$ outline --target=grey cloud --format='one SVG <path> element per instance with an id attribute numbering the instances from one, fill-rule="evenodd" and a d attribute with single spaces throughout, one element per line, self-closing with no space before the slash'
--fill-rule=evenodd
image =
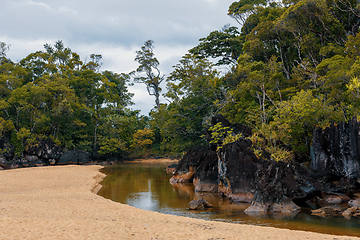
<path id="1" fill-rule="evenodd" d="M 155 53 L 160 62 L 164 73 L 168 74 L 181 57 L 192 47 L 197 45 L 199 38 L 207 36 L 211 31 L 219 29 L 224 25 L 230 23 L 237 24 L 226 13 L 233 0 L 155 0 L 151 1 L 145 0 L 19 0 L 2 0 L 0 12 L 0 40 L 11 45 L 9 57 L 16 61 L 37 50 L 42 50 L 45 43 L 53 44 L 57 40 L 63 40 L 65 45 L 81 55 L 82 60 L 91 53 L 103 54 L 103 68 L 117 72 L 127 72 L 136 68 L 134 61 L 135 53 L 148 38 L 155 41 Z M 141 98 L 145 99 L 144 92 L 135 97 L 139 103 Z"/>
<path id="2" fill-rule="evenodd" d="M 132 1 L 85 1 L 81 0 L 73 1 L 37 1 L 33 0 L 19 1 L 11 1 L 7 0 L 0 11 L 2 23 L 14 17 L 7 26 L 2 26 L 4 32 L 12 37 L 35 38 L 41 36 L 89 42 L 106 41 L 126 45 L 130 45 L 140 40 L 144 41 L 151 38 L 164 43 L 170 43 L 181 42 L 185 44 L 193 43 L 194 41 L 221 26 L 232 21 L 226 14 L 227 7 L 232 1 L 216 1 L 196 0 L 172 1 L 166 0 L 148 1 L 144 0 Z"/>

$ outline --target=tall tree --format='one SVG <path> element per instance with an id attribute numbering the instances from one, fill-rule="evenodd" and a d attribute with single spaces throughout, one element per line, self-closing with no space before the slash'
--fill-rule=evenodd
<path id="1" fill-rule="evenodd" d="M 4 42 L 0 42 L 0 58 L 6 58 L 6 54 L 10 47 L 9 45 L 8 45 Z"/>
<path id="2" fill-rule="evenodd" d="M 240 37 L 240 33 L 238 31 L 237 27 L 225 27 L 220 31 L 214 31 L 209 34 L 210 35 L 205 38 L 198 39 L 200 41 L 199 45 L 189 50 L 190 53 L 206 58 L 210 57 L 215 59 L 219 58 L 217 65 L 222 65 L 233 64 L 235 65 L 239 56 L 242 52 L 243 45 L 244 39 Z"/>
<path id="3" fill-rule="evenodd" d="M 155 103 L 158 110 L 160 107 L 160 96 L 161 90 L 160 85 L 164 79 L 164 77 L 161 73 L 159 67 L 159 62 L 155 56 L 153 49 L 153 40 L 147 40 L 138 52 L 137 50 L 135 60 L 139 63 L 139 67 L 131 73 L 134 77 L 134 81 L 138 83 L 143 83 L 146 85 L 149 95 L 155 96 Z"/>
<path id="4" fill-rule="evenodd" d="M 224 94 L 220 87 L 221 83 L 218 72 L 213 68 L 213 64 L 205 59 L 200 59 L 195 56 L 187 53 L 174 68 L 174 69 L 167 79 L 167 92 L 165 96 L 170 100 L 171 104 L 162 104 L 159 110 L 151 113 L 152 121 L 152 126 L 159 129 L 162 137 L 162 142 L 161 146 L 163 150 L 178 153 L 183 151 L 194 144 L 202 142 L 202 137 L 204 125 L 217 110 L 214 102 L 221 102 Z"/>

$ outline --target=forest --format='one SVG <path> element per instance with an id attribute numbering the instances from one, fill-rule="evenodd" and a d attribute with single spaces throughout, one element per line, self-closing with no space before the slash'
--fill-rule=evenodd
<path id="1" fill-rule="evenodd" d="M 137 53 L 134 60 L 140 65 L 132 73 L 118 73 L 101 70 L 101 55 L 91 54 L 88 62 L 81 61 L 79 55 L 68 48 L 59 40 L 53 45 L 46 43 L 44 49 L 28 55 L 17 63 L 8 58 L 6 53 L 11 50 L 8 43 L 0 42 L 0 136 L 2 141 L 11 141 L 14 160 L 21 158 L 25 149 L 41 140 L 50 138 L 65 150 L 80 149 L 91 153 L 96 158 L 123 158 L 149 155 L 179 157 L 192 146 L 210 144 L 204 136 L 204 129 L 210 128 L 210 118 L 216 114 L 221 114 L 233 123 L 241 123 L 253 129 L 252 142 L 269 152 L 273 160 L 308 162 L 314 126 L 325 127 L 334 122 L 345 121 L 359 115 L 360 105 L 360 4 L 355 0 L 240 0 L 229 5 L 228 15 L 236 21 L 236 26 L 225 26 L 220 30 L 215 30 L 199 40 L 198 45 L 190 49 L 173 68 L 168 76 L 163 75 L 154 51 L 154 42 L 148 39 Z M 139 111 L 130 110 L 132 94 L 127 89 L 128 84 L 143 84 L 154 98 L 154 109 L 146 116 L 142 116 Z M 292 147 L 284 148 L 279 146 L 279 142 Z M 168 102 L 159 102 L 162 94 Z M 2 148 L 3 154 L 10 149 Z"/>

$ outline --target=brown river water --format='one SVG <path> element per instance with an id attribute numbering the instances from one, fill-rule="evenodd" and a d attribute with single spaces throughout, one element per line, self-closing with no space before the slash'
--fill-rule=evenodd
<path id="1" fill-rule="evenodd" d="M 110 166 L 106 167 L 101 171 L 108 176 L 101 183 L 102 187 L 98 194 L 108 199 L 142 209 L 162 213 L 208 220 L 257 225 L 308 231 L 331 234 L 341 235 L 356 236 L 360 237 L 360 219 L 346 219 L 342 217 L 324 218 L 315 217 L 310 215 L 310 210 L 305 210 L 295 215 L 271 215 L 249 216 L 243 212 L 250 204 L 233 204 L 217 195 L 218 194 L 210 194 L 196 193 L 192 184 L 185 184 L 173 186 L 169 183 L 170 176 L 166 174 L 165 169 L 168 164 L 164 163 L 157 164 L 153 163 L 149 164 L 145 163 L 125 163 L 123 164 Z M 200 198 L 201 196 L 213 205 L 213 209 L 202 211 L 194 211 L 188 210 L 188 204 L 191 200 Z"/>

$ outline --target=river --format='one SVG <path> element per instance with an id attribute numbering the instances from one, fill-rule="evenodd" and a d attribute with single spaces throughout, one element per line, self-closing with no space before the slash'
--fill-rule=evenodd
<path id="1" fill-rule="evenodd" d="M 217 195 L 218 194 L 200 193 L 196 193 L 192 184 L 185 184 L 172 186 L 169 182 L 170 177 L 164 170 L 168 164 L 164 163 L 152 164 L 140 163 L 126 163 L 122 164 L 105 167 L 102 171 L 108 176 L 101 182 L 102 186 L 98 194 L 108 199 L 142 209 L 162 213 L 208 220 L 257 225 L 309 231 L 323 233 L 341 235 L 356 236 L 360 237 L 360 219 L 353 218 L 346 219 L 342 217 L 324 218 L 315 217 L 310 215 L 309 210 L 305 210 L 294 216 L 284 215 L 271 215 L 251 216 L 245 215 L 244 210 L 250 205 L 246 204 L 233 204 Z M 194 211 L 188 210 L 188 204 L 191 200 L 200 198 L 201 196 L 213 205 L 212 209 L 201 211 Z"/>

